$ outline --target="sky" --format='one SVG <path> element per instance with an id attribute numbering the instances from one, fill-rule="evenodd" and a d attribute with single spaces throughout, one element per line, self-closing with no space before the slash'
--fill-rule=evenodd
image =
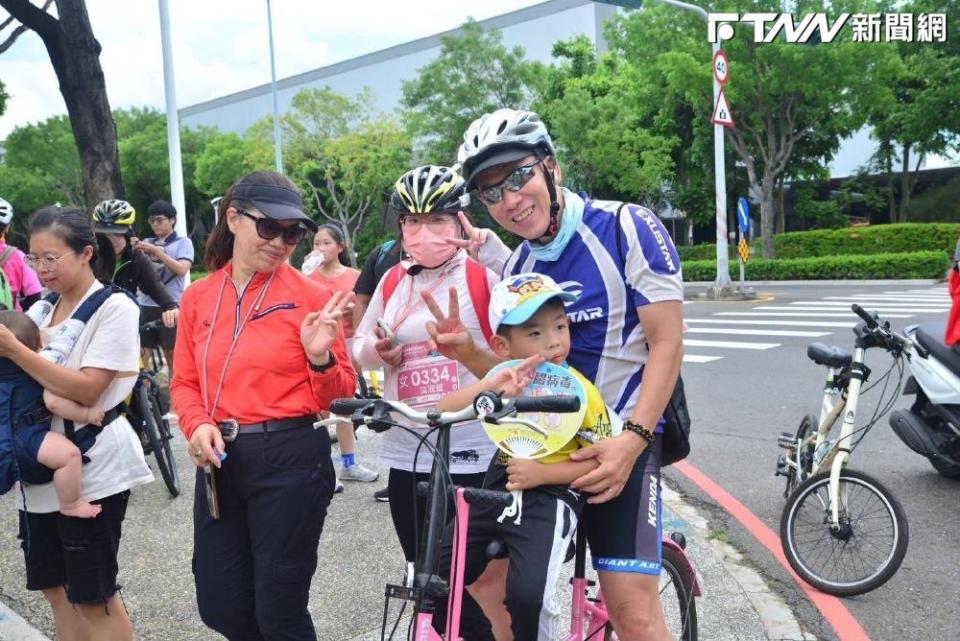
<path id="1" fill-rule="evenodd" d="M 443 0 L 271 0 L 276 71 L 278 79 L 458 27 L 470 17 L 480 20 L 539 3 L 539 0 L 463 0 L 457 3 Z M 178 109 L 271 81 L 266 0 L 168 0 Z M 112 109 L 150 105 L 164 110 L 162 58 L 158 0 L 86 0 L 93 31 L 102 46 L 101 60 Z M 0 58 L 0 76 L 10 97 L 5 114 L 0 117 L 0 141 L 15 127 L 66 112 L 48 56 L 38 36 L 28 30 Z M 0 36 L 3 41 L 10 32 L 9 26 Z M 0 22 L 8 15 L 0 8 Z M 42 0 L 30 0 L 40 6 Z"/>

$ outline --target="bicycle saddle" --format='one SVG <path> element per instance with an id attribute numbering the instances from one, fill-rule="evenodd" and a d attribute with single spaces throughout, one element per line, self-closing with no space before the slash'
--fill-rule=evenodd
<path id="1" fill-rule="evenodd" d="M 852 361 L 852 354 L 844 349 L 834 346 L 828 346 L 822 343 L 816 342 L 808 345 L 807 352 L 807 356 L 816 363 L 820 365 L 828 366 L 832 368 L 842 368 L 850 365 Z"/>

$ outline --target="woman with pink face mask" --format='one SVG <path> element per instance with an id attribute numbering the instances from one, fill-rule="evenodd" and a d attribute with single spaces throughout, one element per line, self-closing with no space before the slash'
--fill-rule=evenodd
<path id="1" fill-rule="evenodd" d="M 424 166 L 407 172 L 394 185 L 389 206 L 397 218 L 402 235 L 403 248 L 410 255 L 383 276 L 354 335 L 353 356 L 362 369 L 385 368 L 384 398 L 402 401 L 418 408 L 433 407 L 442 396 L 477 381 L 467 368 L 433 350 L 425 325 L 434 318 L 421 296 L 428 291 L 445 310 L 451 303 L 477 343 L 486 345 L 489 331 L 488 312 L 489 290 L 499 279 L 494 273 L 468 258 L 466 251 L 448 241 L 463 237 L 459 216 L 470 201 L 463 179 L 448 167 Z M 394 428 L 384 434 L 381 452 L 382 464 L 389 468 L 388 493 L 393 522 L 407 562 L 413 562 L 416 552 L 415 541 L 421 529 L 426 510 L 425 500 L 415 495 L 416 482 L 427 479 L 433 458 L 427 447 L 418 447 L 420 440 L 408 431 Z M 495 449 L 478 422 L 459 425 L 451 434 L 451 471 L 455 485 L 480 487 Z M 394 417 L 422 437 L 428 430 Z M 452 288 L 459 292 L 458 300 L 449 300 Z M 390 332 L 380 329 L 379 320 Z"/>

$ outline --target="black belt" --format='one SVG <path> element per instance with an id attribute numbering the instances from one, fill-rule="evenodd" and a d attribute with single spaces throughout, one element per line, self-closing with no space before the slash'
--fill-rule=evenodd
<path id="1" fill-rule="evenodd" d="M 272 420 L 251 424 L 239 424 L 239 434 L 247 434 L 280 432 L 298 428 L 312 427 L 314 423 L 317 419 L 315 415 L 304 415 L 304 416 Z"/>

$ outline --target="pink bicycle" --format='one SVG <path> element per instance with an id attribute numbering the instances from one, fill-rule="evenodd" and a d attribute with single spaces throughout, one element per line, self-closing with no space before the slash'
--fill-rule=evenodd
<path id="1" fill-rule="evenodd" d="M 435 451 L 429 482 L 418 484 L 417 491 L 427 497 L 426 522 L 417 560 L 403 585 L 386 584 L 381 641 L 392 641 L 408 604 L 413 602 L 413 611 L 406 637 L 407 641 L 460 641 L 460 618 L 470 505 L 509 506 L 513 500 L 510 493 L 476 488 L 455 487 L 449 482 L 450 428 L 457 423 L 475 420 L 479 414 L 494 420 L 510 417 L 511 423 L 528 423 L 515 417 L 520 412 L 576 412 L 579 408 L 579 398 L 566 396 L 526 397 L 509 400 L 482 393 L 472 406 L 456 412 L 417 411 L 400 402 L 375 399 L 339 399 L 332 404 L 330 411 L 379 432 L 392 428 L 408 429 L 394 422 L 389 413 L 395 412 L 437 433 L 435 447 L 423 438 L 423 445 Z M 668 627 L 679 641 L 696 641 L 698 637 L 695 599 L 701 592 L 695 569 L 685 551 L 685 538 L 675 531 L 663 539 L 660 594 Z M 563 641 L 616 640 L 600 590 L 590 594 L 596 583 L 586 577 L 586 546 L 583 530 L 578 530 L 576 537 L 575 571 L 572 580 L 571 626 Z M 436 574 L 450 496 L 455 508 L 454 543 L 448 583 Z M 446 634 L 440 635 L 433 628 L 434 605 L 438 599 L 448 599 Z M 390 600 L 401 600 L 405 602 L 389 633 L 387 629 Z M 503 543 L 495 541 L 486 549 L 490 558 L 502 555 Z M 342 418 L 322 420 L 319 425 Z M 539 431 L 539 426 L 528 424 L 531 429 Z"/>

